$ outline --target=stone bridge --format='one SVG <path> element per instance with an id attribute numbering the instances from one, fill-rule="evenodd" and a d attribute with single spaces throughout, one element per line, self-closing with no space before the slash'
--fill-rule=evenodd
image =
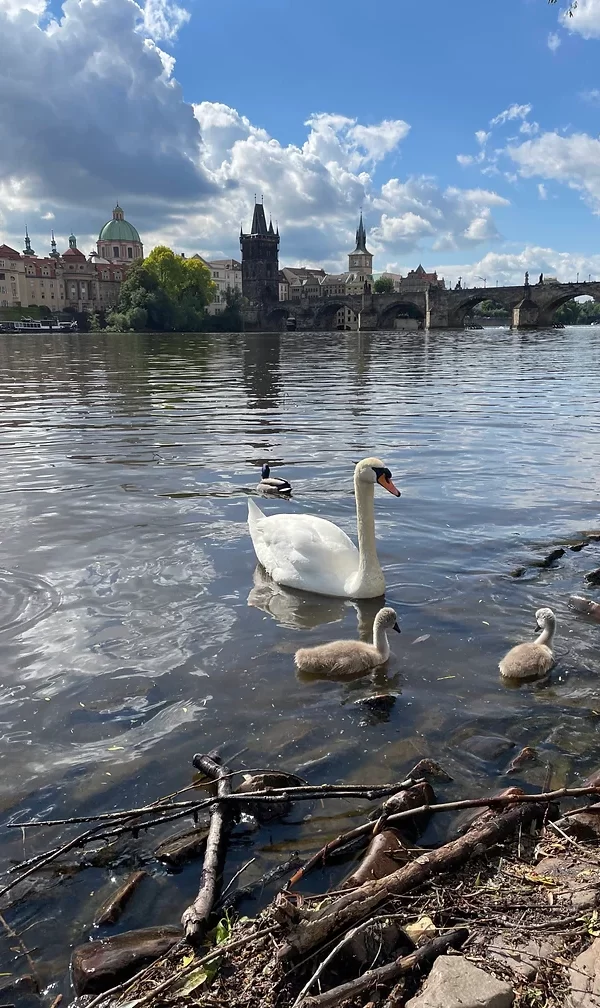
<path id="1" fill-rule="evenodd" d="M 468 315 L 479 302 L 489 299 L 509 311 L 508 320 L 513 327 L 545 327 L 552 324 L 555 311 L 568 300 L 585 295 L 600 301 L 600 282 L 582 282 L 578 283 L 551 283 L 531 285 L 451 290 L 431 286 L 421 290 L 408 290 L 390 294 L 373 294 L 334 296 L 327 298 L 305 298 L 298 301 L 284 301 L 245 312 L 246 328 L 250 330 L 283 330 L 290 315 L 295 318 L 297 330 L 327 330 L 332 328 L 337 311 L 341 308 L 350 308 L 359 317 L 359 328 L 364 331 L 393 330 L 396 317 L 407 316 L 416 319 L 425 328 L 462 328 Z"/>

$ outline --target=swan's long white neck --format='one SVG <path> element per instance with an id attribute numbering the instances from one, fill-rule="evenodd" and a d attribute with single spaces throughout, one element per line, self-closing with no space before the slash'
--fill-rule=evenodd
<path id="1" fill-rule="evenodd" d="M 385 579 L 377 555 L 374 514 L 374 485 L 359 479 L 355 476 L 354 481 L 356 504 L 358 542 L 359 546 L 359 569 L 346 586 L 351 595 L 359 592 L 364 593 L 362 597 L 376 597 L 385 593 Z"/>
<path id="2" fill-rule="evenodd" d="M 374 646 L 382 657 L 383 661 L 387 661 L 390 654 L 390 648 L 386 630 L 376 618 L 373 629 L 373 642 Z"/>
<path id="3" fill-rule="evenodd" d="M 553 640 L 556 628 L 556 620 L 553 618 L 546 620 L 544 627 L 540 635 L 535 639 L 535 644 L 550 646 Z"/>

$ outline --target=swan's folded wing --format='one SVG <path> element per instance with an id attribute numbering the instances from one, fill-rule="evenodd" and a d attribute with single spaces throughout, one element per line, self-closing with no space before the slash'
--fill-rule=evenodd
<path id="1" fill-rule="evenodd" d="M 270 574 L 277 582 L 305 589 L 307 578 L 318 577 L 326 580 L 331 577 L 337 582 L 343 581 L 354 573 L 358 566 L 358 551 L 347 535 L 333 523 L 315 516 L 305 515 L 273 515 L 260 522 L 261 544 L 265 559 L 259 558 Z"/>

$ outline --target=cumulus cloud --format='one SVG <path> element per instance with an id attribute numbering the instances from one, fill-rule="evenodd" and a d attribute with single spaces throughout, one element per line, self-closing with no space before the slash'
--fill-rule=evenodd
<path id="1" fill-rule="evenodd" d="M 563 11 L 561 15 L 562 24 L 571 32 L 578 33 L 587 39 L 594 38 L 600 38 L 600 0 L 578 0 L 577 5 L 572 7 L 569 11 Z"/>
<path id="2" fill-rule="evenodd" d="M 464 286 L 481 286 L 481 277 L 485 277 L 492 298 L 496 281 L 499 286 L 522 284 L 526 270 L 535 281 L 541 271 L 546 276 L 553 276 L 563 282 L 575 280 L 578 272 L 581 279 L 600 280 L 600 255 L 588 256 L 576 253 L 561 252 L 548 248 L 536 246 L 526 246 L 521 251 L 507 252 L 489 252 L 477 261 L 450 265 L 438 260 L 428 261 L 428 267 L 437 270 L 439 276 L 443 276 L 448 286 L 454 286 L 460 276 Z M 413 266 L 402 261 L 387 262 L 386 270 L 403 273 Z"/>
<path id="3" fill-rule="evenodd" d="M 431 178 L 375 180 L 389 154 L 397 155 L 411 128 L 402 118 L 369 123 L 329 112 L 317 112 L 308 119 L 303 143 L 284 145 L 234 109 L 216 101 L 187 105 L 174 75 L 175 60 L 159 43 L 171 40 L 189 17 L 182 0 L 147 0 L 144 8 L 133 0 L 65 0 L 59 19 L 53 20 L 40 0 L 0 0 L 0 75 L 4 107 L 0 123 L 0 194 L 2 238 L 20 248 L 25 220 L 40 254 L 47 246 L 49 220 L 55 224 L 59 246 L 73 228 L 84 251 L 88 251 L 117 198 L 142 234 L 147 249 L 163 241 L 180 251 L 236 255 L 240 222 L 248 225 L 255 193 L 264 199 L 282 229 L 282 259 L 320 262 L 332 269 L 344 266 L 361 204 L 364 208 L 374 251 L 400 252 L 408 249 L 469 247 L 498 235 L 491 211 L 506 201 L 486 190 L 443 189 Z M 476 136 L 483 152 L 487 135 L 483 130 Z"/>
<path id="4" fill-rule="evenodd" d="M 596 211 L 600 213 L 600 140 L 583 133 L 575 133 L 568 136 L 562 136 L 555 132 L 547 132 L 534 139 L 526 141 L 520 145 L 508 147 L 508 154 L 518 166 L 521 176 L 557 180 L 579 191 Z"/>
<path id="5" fill-rule="evenodd" d="M 39 21 L 39 5 L 30 3 L 15 14 L 16 0 L 0 0 L 0 76 L 3 99 L 0 121 L 0 179 L 5 187 L 16 188 L 32 207 L 48 212 L 47 202 L 70 210 L 74 227 L 92 207 L 105 206 L 108 211 L 117 198 L 152 205 L 157 216 L 171 202 L 200 200 L 215 187 L 199 162 L 200 131 L 191 107 L 183 102 L 179 86 L 170 76 L 168 59 L 146 35 L 142 9 L 132 0 L 65 0 L 61 20 Z M 150 15 L 158 31 L 162 17 L 164 31 L 172 31 L 179 14 L 174 7 L 171 21 L 166 1 L 152 0 Z"/>
<path id="6" fill-rule="evenodd" d="M 538 188 L 538 193 L 540 200 L 547 200 L 548 196 L 547 189 L 544 184 L 540 183 L 537 188 Z"/>

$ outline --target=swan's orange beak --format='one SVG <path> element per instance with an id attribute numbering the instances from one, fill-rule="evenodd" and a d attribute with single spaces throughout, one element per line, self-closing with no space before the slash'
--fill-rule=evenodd
<path id="1" fill-rule="evenodd" d="M 397 497 L 401 496 L 400 492 L 395 486 L 391 480 L 386 478 L 385 474 L 382 473 L 381 475 L 377 477 L 377 482 L 384 488 Z"/>

